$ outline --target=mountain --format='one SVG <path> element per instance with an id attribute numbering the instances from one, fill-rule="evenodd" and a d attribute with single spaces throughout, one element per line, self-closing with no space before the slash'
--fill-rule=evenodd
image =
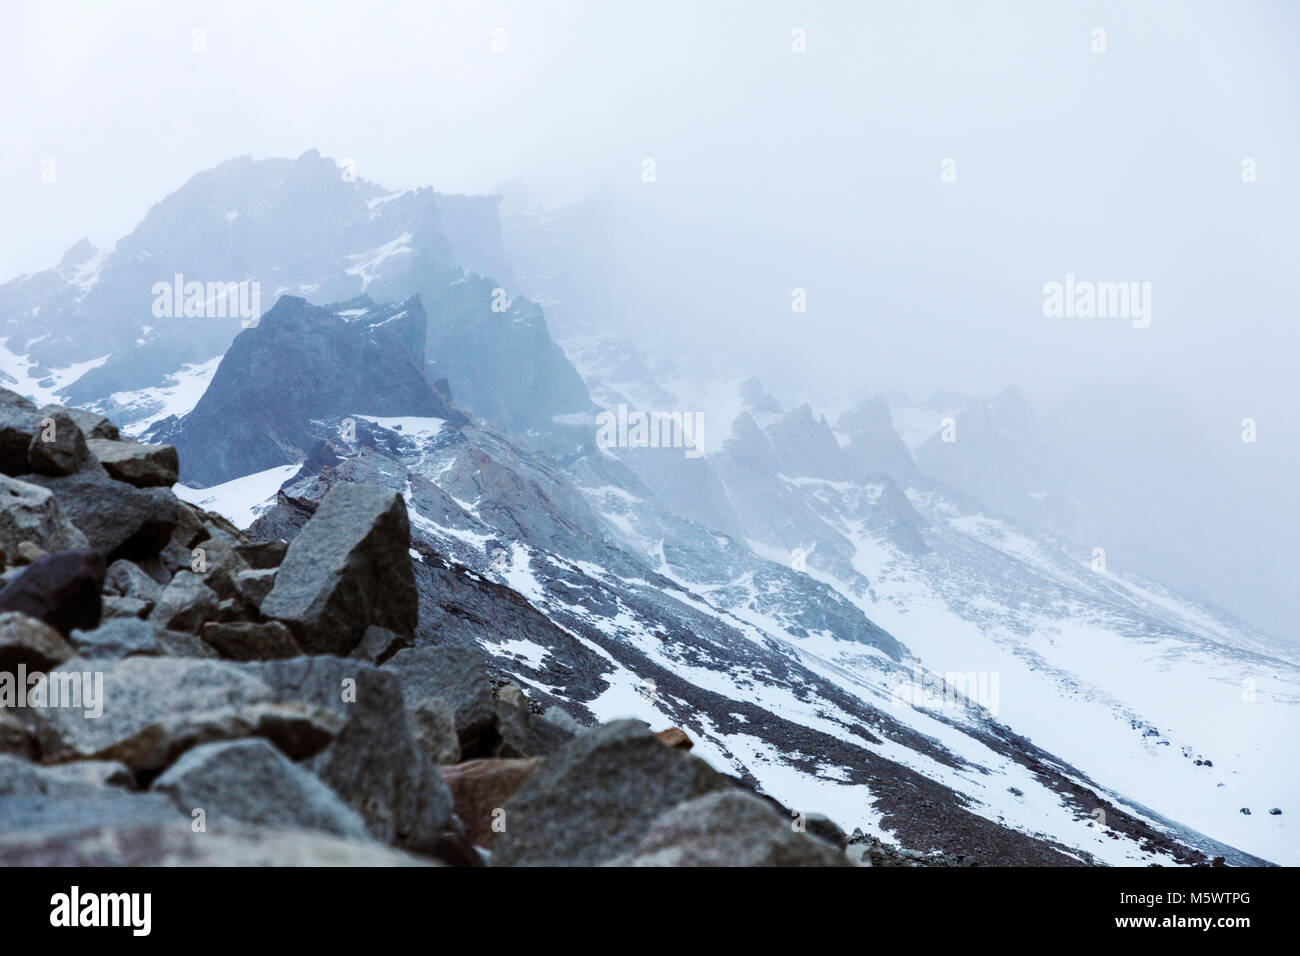
<path id="1" fill-rule="evenodd" d="M 1291 585 L 1294 550 L 1290 545 L 1300 534 L 1300 516 L 1295 509 L 1278 508 L 1273 504 L 1289 495 L 1289 473 L 1277 459 L 1259 455 L 1277 442 L 1276 434 L 1265 435 L 1262 445 L 1243 440 L 1241 416 L 1225 415 L 1219 420 L 1199 421 L 1189 397 L 1147 387 L 1110 385 L 1079 389 L 1046 413 L 1042 428 L 1055 448 L 1112 487 L 1120 487 L 1139 506 L 1149 527 L 1148 540 L 1188 542 L 1188 546 L 1151 555 L 1143 540 L 1132 541 L 1130 561 L 1157 577 L 1184 582 L 1209 600 L 1284 638 L 1300 637 L 1300 599 Z"/>
<path id="2" fill-rule="evenodd" d="M 836 434 L 842 438 L 844 449 L 858 473 L 881 473 L 898 480 L 906 480 L 917 473 L 916 463 L 895 427 L 888 401 L 883 395 L 878 395 L 856 405 L 841 415 L 836 422 Z"/>
<path id="3" fill-rule="evenodd" d="M 42 402 L 61 400 L 97 408 L 138 434 L 164 418 L 190 412 L 239 331 L 287 293 L 316 305 L 349 301 L 364 293 L 376 301 L 400 301 L 418 295 L 433 319 L 425 336 L 431 379 L 447 378 L 463 407 L 513 428 L 543 427 L 553 416 L 586 411 L 591 406 L 580 378 L 552 342 L 540 309 L 525 299 L 495 291 L 511 271 L 503 253 L 496 196 L 448 196 L 427 188 L 395 192 L 358 177 L 312 149 L 295 160 L 236 158 L 197 175 L 151 208 L 139 225 L 110 250 L 96 250 L 84 241 L 71 248 L 57 268 L 0 284 L 0 382 Z M 203 283 L 201 315 L 184 316 L 178 302 L 159 318 L 157 286 L 174 284 Z M 224 292 L 214 297 L 207 283 L 238 286 L 250 314 L 233 316 Z"/>
<path id="4" fill-rule="evenodd" d="M 129 411 L 134 433 L 177 445 L 186 484 L 175 493 L 235 521 L 270 552 L 299 537 L 333 494 L 376 484 L 404 503 L 418 613 L 414 644 L 469 656 L 498 683 L 518 686 L 536 711 L 557 708 L 582 724 L 628 716 L 685 730 L 708 763 L 791 809 L 824 812 L 840 826 L 918 853 L 998 864 L 1253 864 L 1300 859 L 1287 822 L 1300 794 L 1288 764 L 1299 739 L 1300 664 L 1294 650 L 1134 563 L 1120 545 L 1098 566 L 1091 545 L 1142 525 L 1142 508 L 1074 464 L 1014 390 L 990 401 L 944 392 L 918 408 L 882 396 L 824 411 L 803 397 L 777 396 L 749 375 L 615 331 L 624 319 L 590 322 L 599 290 L 574 305 L 558 345 L 539 304 L 557 303 L 544 269 L 565 260 L 563 243 L 534 256 L 527 299 L 470 267 L 527 242 L 528 231 L 492 227 L 494 199 L 450 202 L 427 190 L 395 194 L 354 179 L 314 153 L 293 161 L 242 161 L 199 176 L 153 210 L 140 229 L 177 249 L 220 250 L 216 229 L 239 230 L 220 264 L 280 279 L 269 312 L 228 324 L 229 342 L 207 357 L 156 350 L 152 330 L 88 345 L 93 367 L 46 365 L 31 307 L 8 315 L 10 356 L 37 398 L 93 391 L 97 407 Z M 43 279 L 4 286 L 21 299 L 42 284 L 65 291 L 48 334 L 63 335 L 87 315 L 71 287 L 116 289 L 125 242 L 89 284 L 85 248 Z M 600 424 L 653 413 L 669 430 L 650 443 Z M 184 252 L 157 250 L 160 259 L 191 272 Z M 109 374 L 146 385 L 105 393 Z M 281 245 L 304 231 L 301 256 Z"/>
<path id="5" fill-rule="evenodd" d="M 697 463 L 714 474 L 744 527 L 741 545 L 775 562 L 798 565 L 907 646 L 910 660 L 940 685 L 986 678 L 1002 687 L 996 716 L 1103 787 L 1171 820 L 1192 821 L 1219 841 L 1285 860 L 1295 853 L 1280 817 L 1238 812 L 1263 805 L 1282 807 L 1300 796 L 1284 755 L 1300 743 L 1293 709 L 1300 686 L 1300 660 L 1293 647 L 1115 557 L 1098 567 L 1092 549 L 1005 510 L 1013 495 L 1048 484 L 1062 460 L 1045 444 L 1029 407 L 1014 391 L 989 404 L 950 393 L 902 416 L 910 426 L 882 436 L 880 422 L 893 416 L 874 401 L 875 444 L 890 451 L 855 460 L 853 440 L 832 448 L 821 417 L 804 406 L 787 413 L 751 381 L 737 387 L 740 412 L 721 448 Z M 647 529 L 638 536 L 643 553 L 674 560 L 642 511 L 664 497 L 658 487 L 610 489 L 604 476 L 581 484 L 624 528 Z M 673 572 L 687 586 L 716 588 L 739 607 L 794 610 L 764 584 L 711 572 L 693 557 Z M 938 435 L 924 436 L 949 416 L 956 420 L 957 445 L 970 444 L 945 474 L 965 489 L 925 473 L 923 463 L 943 453 Z M 854 654 L 833 640 L 817 653 L 828 667 L 851 674 L 862 667 Z M 1068 475 L 1081 497 L 1116 497 L 1093 478 Z M 678 379 L 679 393 L 657 396 L 665 407 L 689 408 L 697 401 Z M 918 464 L 907 468 L 904 436 L 916 442 Z M 596 377 L 607 367 L 580 362 L 578 366 Z M 990 494 L 1003 508 L 979 500 L 970 488 Z M 643 449 L 619 452 L 629 462 Z M 606 394 L 593 380 L 593 395 Z"/>
<path id="6" fill-rule="evenodd" d="M 237 336 L 194 410 L 180 419 L 167 419 L 150 429 L 148 439 L 173 444 L 184 459 L 182 481 L 215 484 L 303 459 L 320 439 L 307 430 L 310 419 L 345 411 L 363 411 L 371 415 L 405 415 L 463 420 L 465 416 L 423 374 L 427 318 L 418 296 L 383 308 L 365 296 L 327 309 L 313 307 L 299 297 L 283 296 L 258 324 Z"/>
<path id="7" fill-rule="evenodd" d="M 1177 707 L 1173 691 L 1142 701 L 1074 661 L 1079 641 L 1104 640 L 1110 654 L 1129 646 L 1125 672 L 1159 678 L 1158 660 L 1178 652 L 1239 669 L 1280 668 L 1270 695 L 1296 683 L 1297 669 L 1262 644 L 1249 654 L 1234 650 L 1231 621 L 1206 631 L 1209 613 L 1126 577 L 1098 582 L 1068 550 L 969 510 L 969 499 L 926 479 L 904 489 L 886 475 L 841 474 L 852 466 L 826 442 L 827 422 L 804 407 L 787 412 L 750 382 L 732 434 L 719 450 L 691 463 L 707 470 L 752 537 L 735 538 L 676 513 L 630 463 L 646 455 L 688 462 L 680 449 L 591 448 L 562 465 L 486 422 L 366 414 L 361 405 L 302 415 L 301 427 L 331 445 L 332 455 L 308 459 L 259 509 L 251 534 L 292 538 L 334 485 L 376 482 L 404 496 L 410 516 L 421 605 L 418 639 L 480 652 L 493 672 L 528 689 L 541 706 L 561 706 L 589 720 L 631 715 L 688 729 L 700 754 L 788 805 L 821 808 L 842 824 L 924 852 L 972 853 L 989 862 L 1189 862 L 1219 856 L 1241 864 L 1252 861 L 1219 835 L 1204 836 L 1167 811 L 1172 807 L 1216 828 L 1222 820 L 1205 809 L 1226 798 L 1286 802 L 1286 792 L 1271 791 L 1267 765 L 1226 753 L 1235 734 L 1250 732 L 1275 759 L 1291 740 L 1262 710 L 1260 723 L 1223 722 L 1215 732 Z M 1091 735 L 1140 769 L 1121 778 L 1142 800 L 1102 782 L 1114 774 Z M 1062 697 L 1081 729 L 1064 736 L 1045 718 Z M 204 492 L 211 508 L 239 491 L 236 483 Z M 345 417 L 358 424 L 355 442 L 339 441 Z M 1094 827 L 1097 808 L 1105 808 L 1107 834 Z M 1250 846 L 1251 830 L 1224 831 Z M 952 653 L 953 640 L 966 644 L 966 658 Z M 1040 733 L 1061 749 L 1042 748 Z"/>

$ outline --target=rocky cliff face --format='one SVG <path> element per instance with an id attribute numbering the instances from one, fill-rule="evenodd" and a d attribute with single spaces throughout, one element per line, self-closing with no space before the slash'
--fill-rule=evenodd
<path id="1" fill-rule="evenodd" d="M 304 459 L 322 436 L 308 425 L 314 418 L 345 413 L 379 416 L 403 415 L 463 420 L 464 416 L 427 379 L 422 369 L 427 318 L 418 297 L 381 307 L 365 297 L 328 308 L 315 308 L 300 298 L 285 296 L 263 318 L 258 326 L 242 332 L 223 359 L 208 389 L 194 410 L 182 419 L 159 423 L 150 436 L 174 444 L 185 463 L 182 478 L 207 485 Z"/>

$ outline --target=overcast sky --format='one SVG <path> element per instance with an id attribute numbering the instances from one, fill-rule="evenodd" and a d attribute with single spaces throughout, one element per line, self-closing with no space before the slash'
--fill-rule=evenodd
<path id="1" fill-rule="evenodd" d="M 480 3 L 6 3 L 0 16 L 0 77 L 6 94 L 0 146 L 0 279 L 48 267 L 81 235 L 108 245 L 135 226 L 150 205 L 198 171 L 238 154 L 296 157 L 308 148 L 355 161 L 359 175 L 397 188 L 429 184 L 444 192 L 484 192 L 518 179 L 559 201 L 602 187 L 616 198 L 630 266 L 628 313 L 690 343 L 776 374 L 836 388 L 900 388 L 919 396 L 942 386 L 990 395 L 1015 382 L 1043 409 L 1075 386 L 1101 380 L 1154 382 L 1228 424 L 1250 414 L 1295 448 L 1297 398 L 1300 133 L 1300 5 L 1292 3 L 880 3 L 566 2 Z M 1042 285 L 1066 277 L 1151 282 L 1151 326 L 1138 330 L 1122 318 L 1044 318 Z M 807 289 L 807 313 L 791 313 L 792 288 Z M 656 160 L 657 182 L 641 181 L 644 158 Z M 1254 159 L 1258 181 L 1242 182 L 1242 160 Z M 806 53 L 792 51 L 793 30 L 806 30 Z M 940 181 L 946 158 L 955 160 L 956 182 Z M 1095 28 L 1105 30 L 1105 53 L 1093 52 Z M 52 158 L 56 181 L 40 178 Z"/>

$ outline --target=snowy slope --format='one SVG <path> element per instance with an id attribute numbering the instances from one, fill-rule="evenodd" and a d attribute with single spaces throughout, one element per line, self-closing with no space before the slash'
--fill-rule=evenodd
<path id="1" fill-rule="evenodd" d="M 319 498 L 336 480 L 377 480 L 406 495 L 424 590 L 437 590 L 437 614 L 460 602 L 476 602 L 440 619 L 438 641 L 457 640 L 456 628 L 532 694 L 577 707 L 602 720 L 626 715 L 686 727 L 697 740 L 697 751 L 721 769 L 746 777 L 790 807 L 826 813 L 842 824 L 912 848 L 973 852 L 992 860 L 1042 862 L 1065 859 L 1131 865 L 1195 859 L 1194 849 L 1245 859 L 1096 786 L 1085 772 L 1018 739 L 1006 726 L 1007 679 L 997 717 L 952 698 L 915 695 L 906 690 L 922 665 L 865 618 L 853 618 L 848 598 L 815 579 L 677 519 L 642 494 L 604 484 L 583 490 L 593 512 L 570 500 L 566 532 L 541 519 L 574 490 L 554 467 L 487 428 L 365 418 L 366 428 L 344 462 L 326 472 L 302 471 L 284 489 L 297 500 Z M 242 480 L 210 498 L 210 505 L 247 518 L 250 489 L 264 479 L 269 507 L 279 472 Z M 530 625 L 476 627 L 465 623 L 501 611 L 481 593 L 516 595 L 510 613 L 537 615 Z M 621 528 L 639 530 L 658 544 L 641 558 L 626 550 Z M 1103 806 L 1107 830 L 1093 816 Z"/>

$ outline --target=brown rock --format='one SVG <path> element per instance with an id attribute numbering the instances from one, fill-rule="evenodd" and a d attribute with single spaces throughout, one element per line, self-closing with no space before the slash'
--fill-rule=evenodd
<path id="1" fill-rule="evenodd" d="M 174 447 L 165 445 L 144 444 L 132 441 L 117 441 L 105 439 L 91 439 L 87 444 L 89 450 L 100 462 L 109 475 L 115 479 L 140 487 L 171 487 L 178 480 L 178 456 Z"/>
<path id="2" fill-rule="evenodd" d="M 18 566 L 24 566 L 32 563 L 46 556 L 49 552 L 30 541 L 24 540 L 16 547 L 13 557 L 13 565 Z"/>
<path id="3" fill-rule="evenodd" d="M 492 826 L 495 818 L 501 818 L 495 812 L 503 807 L 541 763 L 543 758 L 533 757 L 522 759 L 485 758 L 439 767 L 440 771 L 452 794 L 456 812 L 464 825 L 466 836 L 476 845 L 490 849 L 495 835 Z"/>
<path id="4" fill-rule="evenodd" d="M 655 736 L 668 747 L 686 750 L 693 748 L 693 742 L 683 729 L 676 727 L 672 727 L 665 730 L 656 732 Z"/>
<path id="5" fill-rule="evenodd" d="M 14 672 L 19 664 L 23 664 L 31 671 L 47 671 L 74 656 L 75 650 L 60 633 L 48 625 L 21 612 L 12 611 L 0 614 L 0 671 Z"/>
<path id="6" fill-rule="evenodd" d="M 255 623 L 249 622 L 224 623 L 210 622 L 203 625 L 201 633 L 203 640 L 213 647 L 224 658 L 242 661 L 279 659 L 299 656 L 303 653 L 287 627 L 277 621 Z"/>

